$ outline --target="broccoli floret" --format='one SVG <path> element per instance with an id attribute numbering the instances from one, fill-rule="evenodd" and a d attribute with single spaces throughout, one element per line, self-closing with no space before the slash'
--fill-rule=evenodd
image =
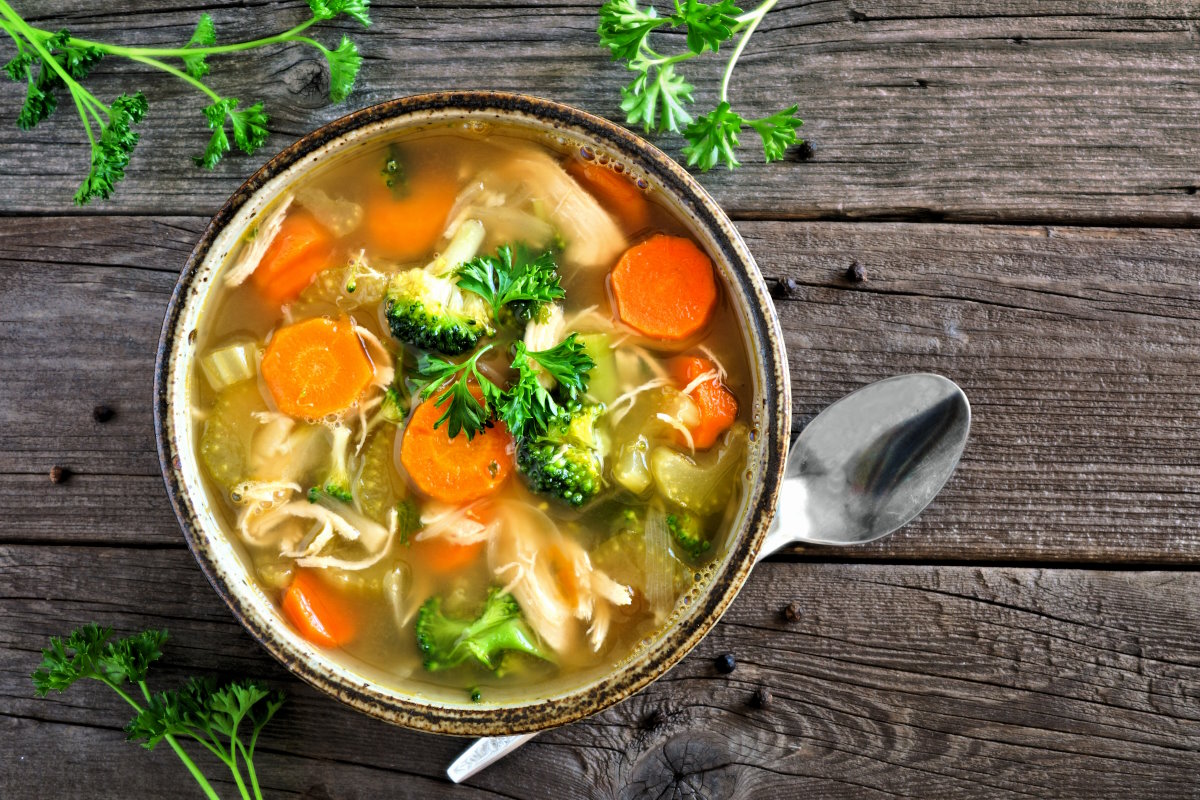
<path id="1" fill-rule="evenodd" d="M 333 436 L 331 464 L 326 476 L 318 485 L 311 488 L 308 493 L 308 501 L 316 503 L 322 493 L 332 498 L 348 503 L 352 502 L 351 479 L 348 463 L 349 448 L 351 433 L 350 428 L 340 425 L 333 428 Z"/>
<path id="2" fill-rule="evenodd" d="M 417 347 L 450 355 L 459 354 L 474 348 L 480 339 L 494 334 L 487 305 L 478 295 L 462 292 L 451 278 L 437 276 L 424 269 L 418 268 L 396 274 L 390 281 L 384 300 L 386 316 L 392 335 L 399 340 Z"/>
<path id="3" fill-rule="evenodd" d="M 379 412 L 384 421 L 397 425 L 402 423 L 407 414 L 409 401 L 403 396 L 395 384 L 386 390 Z"/>
<path id="4" fill-rule="evenodd" d="M 517 449 L 517 466 L 533 490 L 562 500 L 574 507 L 580 507 L 595 497 L 602 487 L 602 460 L 606 454 L 607 445 L 598 429 L 598 421 L 605 408 L 602 404 L 583 403 L 566 410 L 553 420 L 545 433 L 539 436 L 522 436 Z"/>
<path id="5" fill-rule="evenodd" d="M 667 526 L 674 542 L 689 555 L 694 558 L 699 558 L 711 549 L 711 543 L 705 535 L 703 522 L 695 515 L 685 510 L 667 515 L 666 520 Z"/>
<path id="6" fill-rule="evenodd" d="M 435 596 L 428 598 L 418 611 L 415 624 L 416 642 L 422 654 L 425 668 L 431 671 L 439 671 L 455 667 L 472 658 L 488 670 L 495 670 L 501 665 L 503 653 L 512 651 L 521 652 L 548 661 L 553 659 L 539 644 L 523 618 L 518 604 L 512 596 L 493 586 L 481 615 L 473 621 L 449 618 L 441 610 L 441 597 Z"/>

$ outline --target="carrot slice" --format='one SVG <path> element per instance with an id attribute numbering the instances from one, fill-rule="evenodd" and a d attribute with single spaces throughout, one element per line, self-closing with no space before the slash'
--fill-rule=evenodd
<path id="1" fill-rule="evenodd" d="M 366 228 L 371 246 L 382 256 L 402 261 L 418 260 L 428 255 L 444 231 L 448 215 L 457 195 L 457 186 L 443 176 L 417 176 L 411 179 L 407 193 L 397 193 L 384 185 L 377 185 L 368 195 L 365 212 Z"/>
<path id="2" fill-rule="evenodd" d="M 690 239 L 658 234 L 626 251 L 610 275 L 611 288 L 618 315 L 624 322 L 645 335 L 666 340 L 682 340 L 699 333 L 708 322 L 716 306 L 717 290 L 712 262 Z"/>
<path id="3" fill-rule="evenodd" d="M 645 195 L 627 175 L 618 173 L 611 169 L 594 162 L 572 159 L 567 166 L 567 172 L 622 221 L 627 232 L 635 232 L 648 226 L 650 215 L 650 207 Z"/>
<path id="4" fill-rule="evenodd" d="M 699 423 L 689 427 L 694 446 L 698 449 L 706 449 L 714 445 L 719 436 L 731 427 L 737 417 L 738 405 L 736 397 L 716 376 L 695 386 L 690 395 L 699 410 Z M 716 365 L 708 359 L 690 356 L 676 358 L 672 364 L 672 373 L 682 390 L 706 373 L 716 371 Z"/>
<path id="5" fill-rule="evenodd" d="M 439 537 L 421 541 L 413 545 L 412 549 L 421 556 L 428 567 L 441 575 L 459 571 L 475 562 L 482 553 L 485 542 L 481 541 L 465 545 L 460 545 Z"/>
<path id="6" fill-rule="evenodd" d="M 446 424 L 434 429 L 434 423 L 442 416 L 443 408 L 435 405 L 440 393 L 436 393 L 416 408 L 405 430 L 400 452 L 400 460 L 411 481 L 425 494 L 443 502 L 461 504 L 482 498 L 496 491 L 504 482 L 513 467 L 514 442 L 506 426 L 500 422 L 469 439 L 464 433 L 451 439 Z M 476 387 L 471 390 L 477 398 L 482 396 Z"/>
<path id="7" fill-rule="evenodd" d="M 264 297 L 278 305 L 295 299 L 312 281 L 317 274 L 331 265 L 334 252 L 333 238 L 328 230 L 318 222 L 312 214 L 302 209 L 295 209 L 288 214 L 252 276 L 252 281 Z"/>
<path id="8" fill-rule="evenodd" d="M 322 583 L 319 577 L 307 570 L 297 570 L 293 581 L 284 594 L 282 607 L 288 619 L 302 636 L 312 642 L 327 647 L 341 647 L 354 638 L 357 626 L 351 605 L 336 594 L 336 592 Z"/>
<path id="9" fill-rule="evenodd" d="M 342 411 L 351 406 L 369 385 L 374 375 L 374 367 L 350 319 L 333 320 L 321 317 L 309 319 L 277 330 L 268 345 L 261 366 L 262 376 L 280 411 L 293 417 L 317 419 Z"/>

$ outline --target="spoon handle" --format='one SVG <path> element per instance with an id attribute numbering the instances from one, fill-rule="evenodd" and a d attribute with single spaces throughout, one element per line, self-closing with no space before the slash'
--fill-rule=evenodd
<path id="1" fill-rule="evenodd" d="M 780 489 L 779 500 L 776 512 L 756 557 L 756 564 L 774 553 L 798 541 L 808 541 L 812 539 L 808 514 L 806 508 L 807 489 L 804 480 L 799 477 L 786 477 Z"/>
<path id="2" fill-rule="evenodd" d="M 499 760 L 537 735 L 536 732 L 518 735 L 493 737 L 485 737 L 478 739 L 459 756 L 447 769 L 447 775 L 455 783 L 460 783 Z"/>

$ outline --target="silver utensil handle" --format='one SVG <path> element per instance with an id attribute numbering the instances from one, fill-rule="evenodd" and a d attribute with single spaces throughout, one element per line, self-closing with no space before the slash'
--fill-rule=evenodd
<path id="1" fill-rule="evenodd" d="M 487 737 L 478 739 L 459 756 L 447 769 L 447 775 L 455 783 L 460 783 L 500 759 L 537 735 L 535 732 L 513 736 Z"/>

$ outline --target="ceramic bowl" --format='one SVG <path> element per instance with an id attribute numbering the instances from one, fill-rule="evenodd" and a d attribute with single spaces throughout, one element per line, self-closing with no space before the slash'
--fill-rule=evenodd
<path id="1" fill-rule="evenodd" d="M 776 506 L 787 446 L 790 405 L 788 371 L 778 322 L 763 279 L 733 224 L 701 186 L 684 170 L 655 147 L 620 126 L 568 106 L 528 96 L 493 92 L 427 94 L 397 99 L 355 112 L 312 132 L 270 160 L 234 193 L 211 220 L 183 269 L 168 306 L 157 354 L 155 378 L 155 425 L 160 458 L 168 494 L 188 544 L 213 587 L 252 636 L 294 674 L 319 689 L 368 714 L 417 730 L 459 735 L 496 735 L 529 732 L 566 723 L 603 710 L 641 689 L 680 661 L 717 622 L 748 577 Z M 251 576 L 238 545 L 224 531 L 199 473 L 195 448 L 196 423 L 188 406 L 195 374 L 196 329 L 216 293 L 216 279 L 242 235 L 258 214 L 298 179 L 326 161 L 378 142 L 380 138 L 417 128 L 481 124 L 518 128 L 555 146 L 585 147 L 627 166 L 648 183 L 650 192 L 668 205 L 714 259 L 740 324 L 746 351 L 751 354 L 753 438 L 747 466 L 747 487 L 726 551 L 660 632 L 616 668 L 547 696 L 533 695 L 518 702 L 453 702 L 410 687 L 383 684 L 297 635 Z"/>

